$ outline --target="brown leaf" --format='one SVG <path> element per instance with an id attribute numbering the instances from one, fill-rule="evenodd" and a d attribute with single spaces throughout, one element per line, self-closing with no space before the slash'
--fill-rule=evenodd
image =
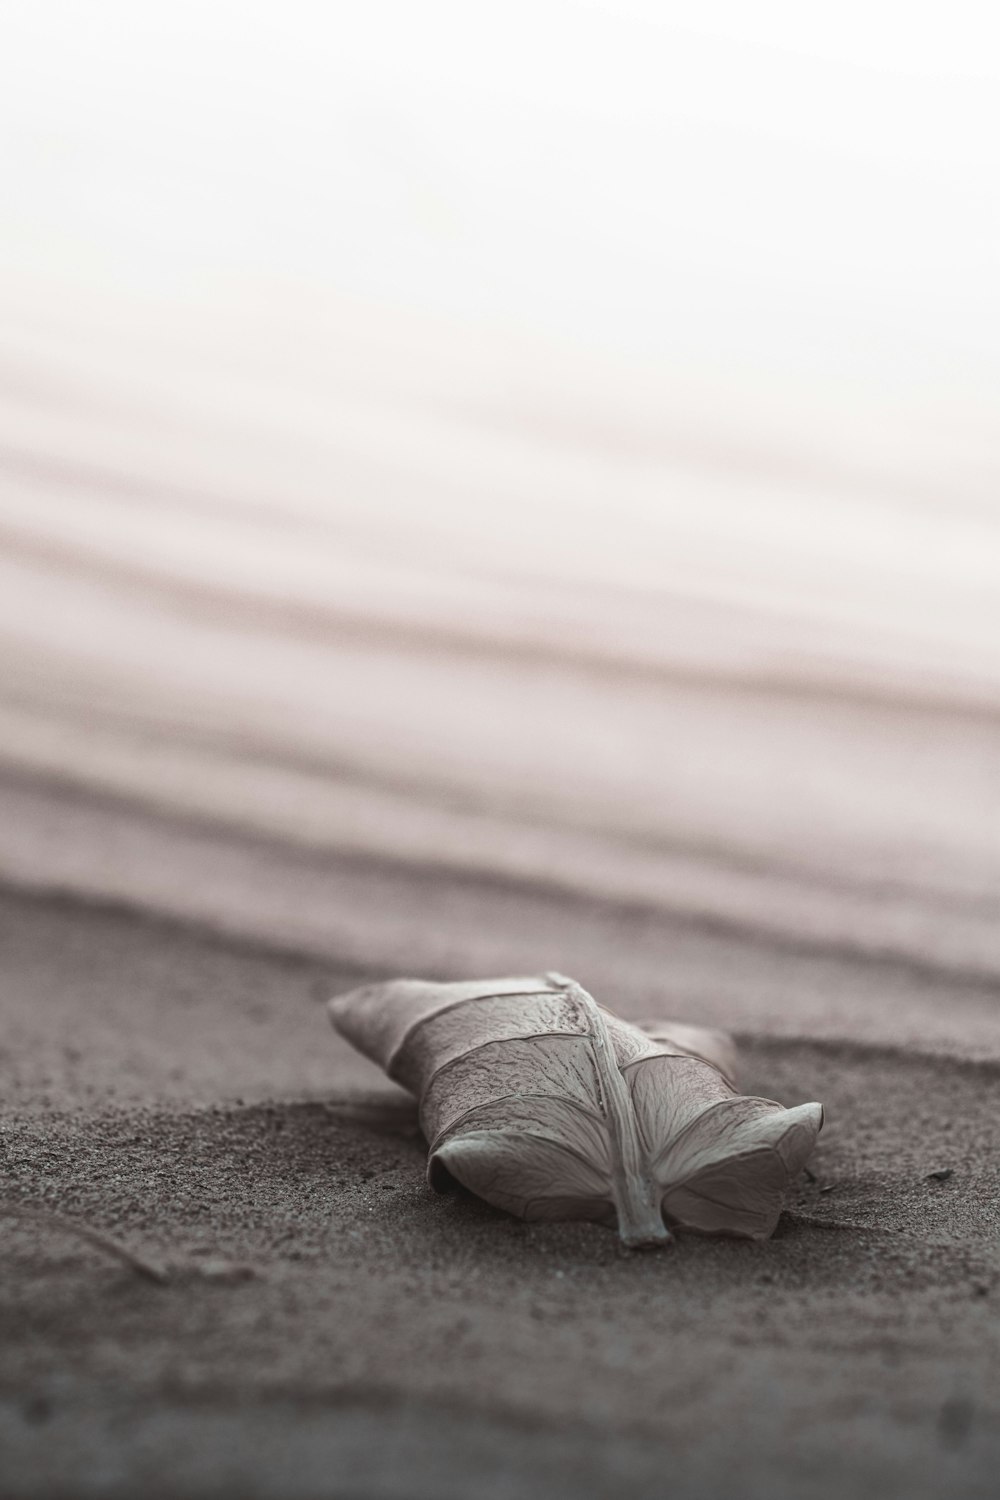
<path id="1" fill-rule="evenodd" d="M 430 1143 L 428 1181 L 441 1192 L 457 1181 L 495 1206 L 530 1220 L 587 1219 L 617 1225 L 623 1243 L 635 1248 L 670 1241 L 672 1229 L 764 1239 L 773 1232 L 787 1186 L 805 1164 L 822 1124 L 822 1106 L 812 1103 L 789 1109 L 769 1100 L 739 1096 L 733 1085 L 735 1054 L 729 1037 L 693 1026 L 658 1022 L 645 1031 L 612 1015 L 571 979 L 552 974 L 542 977 L 446 983 L 400 980 L 361 988 L 330 1001 L 331 1019 L 344 1036 L 419 1098 L 421 1126 Z"/>

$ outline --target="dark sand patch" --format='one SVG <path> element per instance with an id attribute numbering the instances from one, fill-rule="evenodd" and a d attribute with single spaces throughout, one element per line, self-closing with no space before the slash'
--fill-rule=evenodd
<path id="1" fill-rule="evenodd" d="M 587 1225 L 525 1226 L 468 1197 L 436 1198 L 423 1183 L 423 1149 L 406 1102 L 328 1031 L 319 1000 L 351 975 L 309 960 L 261 956 L 125 917 L 17 901 L 5 903 L 3 1199 L 80 1218 L 171 1267 L 169 1284 L 155 1287 L 56 1225 L 0 1220 L 0 1451 L 5 1495 L 400 1497 L 630 1494 L 648 1496 L 992 1495 L 1000 1452 L 1000 1261 L 996 1186 L 1000 1144 L 1000 1074 L 993 1066 L 844 1045 L 761 1039 L 746 1046 L 747 1086 L 790 1102 L 818 1096 L 828 1104 L 829 1131 L 774 1240 L 764 1245 L 684 1240 L 666 1254 L 622 1255 L 609 1232 Z M 252 1277 L 216 1275 L 219 1264 L 252 1268 Z M 53 976 L 63 965 L 74 981 L 60 993 Z"/>

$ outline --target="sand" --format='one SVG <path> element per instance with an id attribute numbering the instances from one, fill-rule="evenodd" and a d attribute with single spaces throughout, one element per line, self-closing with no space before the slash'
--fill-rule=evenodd
<path id="1" fill-rule="evenodd" d="M 332 49 L 281 15 L 199 7 L 196 46 L 183 20 L 95 23 L 93 7 L 22 7 L 0 103 L 11 114 L 0 266 L 0 1497 L 377 1500 L 653 1497 L 993 1496 L 1000 1457 L 997 1320 L 1000 1033 L 1000 361 L 982 250 L 990 100 L 966 49 L 864 29 L 859 49 L 769 48 L 765 25 L 734 72 L 734 37 L 647 25 L 641 7 L 577 6 L 566 47 L 564 7 L 523 7 L 483 49 L 468 28 L 398 5 L 390 28 L 364 6 Z M 430 1194 L 411 1104 L 332 1034 L 321 1001 L 364 976 L 473 977 L 555 968 L 633 1019 L 671 1015 L 738 1033 L 749 1090 L 828 1106 L 820 1150 L 770 1244 L 683 1242 L 664 1255 L 622 1256 L 607 1231 L 576 1225 L 529 1229 L 470 1200 Z"/>
<path id="2" fill-rule="evenodd" d="M 745 1086 L 790 1103 L 820 1097 L 829 1111 L 811 1182 L 801 1181 L 773 1240 L 763 1245 L 684 1240 L 666 1253 L 627 1255 L 596 1225 L 523 1226 L 466 1196 L 440 1199 L 427 1190 L 412 1104 L 329 1030 L 321 1000 L 366 971 L 92 904 L 7 894 L 1 902 L 4 1205 L 27 1204 L 106 1231 L 168 1273 L 157 1285 L 53 1221 L 7 1219 L 0 1230 L 0 1488 L 8 1496 L 444 1497 L 679 1496 L 992 1496 L 1000 1453 L 1000 1264 L 996 1169 L 1000 1139 L 1000 1064 L 872 1044 L 745 1034 Z"/>
<path id="3" fill-rule="evenodd" d="M 999 1458 L 997 1145 L 1000 1132 L 1000 549 L 988 379 L 956 380 L 953 408 L 907 384 L 928 362 L 905 357 L 906 387 L 858 369 L 833 393 L 827 345 L 809 333 L 813 376 L 774 382 L 631 357 L 407 314 L 268 280 L 205 305 L 98 293 L 83 259 L 78 292 L 41 283 L 15 312 L 1 287 L 6 362 L 0 400 L 0 1138 L 0 1495 L 22 1497 L 505 1500 L 523 1496 L 786 1497 L 993 1495 Z M 672 1016 L 737 1032 L 749 1091 L 828 1106 L 813 1181 L 802 1179 L 770 1244 L 683 1242 L 661 1255 L 624 1256 L 604 1229 L 523 1226 L 472 1200 L 430 1194 L 411 1103 L 331 1032 L 321 1001 L 364 976 L 482 977 L 560 969 L 629 1018 Z M 72 1227 L 106 1235 L 160 1273 L 154 1280 Z"/>

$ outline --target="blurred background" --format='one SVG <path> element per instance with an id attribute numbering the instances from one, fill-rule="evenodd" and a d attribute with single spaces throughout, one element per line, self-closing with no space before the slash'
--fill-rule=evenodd
<path id="1" fill-rule="evenodd" d="M 758 1010 L 791 1026 L 857 1024 L 825 991 L 810 1005 L 785 957 L 859 960 L 993 988 L 1000 975 L 1000 211 L 1000 22 L 981 6 L 803 5 L 558 0 L 341 4 L 34 0 L 3 7 L 0 103 L 0 878 L 22 887 L 111 900 L 371 966 L 445 973 L 540 965 L 612 976 L 628 963 L 651 992 L 669 964 L 688 1009 L 728 1019 L 760 957 Z"/>

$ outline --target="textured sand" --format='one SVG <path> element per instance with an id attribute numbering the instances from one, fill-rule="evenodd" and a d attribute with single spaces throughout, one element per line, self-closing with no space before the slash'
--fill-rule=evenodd
<path id="1" fill-rule="evenodd" d="M 762 1037 L 745 1045 L 747 1086 L 787 1102 L 823 1098 L 830 1120 L 814 1164 L 818 1182 L 803 1182 L 773 1242 L 760 1246 L 685 1240 L 667 1254 L 622 1256 L 611 1234 L 591 1226 L 525 1227 L 468 1198 L 437 1198 L 424 1186 L 422 1148 L 409 1102 L 329 1031 L 320 1000 L 359 973 L 322 960 L 256 951 L 122 912 L 7 896 L 1 904 L 4 1202 L 47 1208 L 106 1231 L 169 1270 L 169 1283 L 156 1286 L 56 1224 L 7 1218 L 0 1229 L 0 1448 L 4 1493 L 12 1496 L 370 1496 L 406 1500 L 527 1495 L 748 1496 L 992 1496 L 1000 1450 L 999 1066 L 877 1047 Z"/>
<path id="2" fill-rule="evenodd" d="M 858 47 L 773 47 L 754 17 L 752 45 L 603 8 L 514 7 L 483 48 L 460 6 L 433 6 L 355 9 L 333 44 L 285 8 L 197 7 L 196 46 L 182 7 L 60 7 L 23 7 L 0 58 L 9 139 L 0 220 L 0 1023 L 0 1496 L 519 1500 L 523 1496 L 963 1497 L 997 1490 L 997 1108 L 1000 1083 L 1000 344 L 985 191 L 1000 131 L 975 39 L 856 27 Z M 683 1243 L 664 1256 L 627 1258 L 596 1228 L 533 1229 L 426 1189 L 411 1105 L 330 1033 L 319 1002 L 364 974 L 463 977 L 549 969 L 571 973 L 627 1016 L 670 1014 L 739 1032 L 751 1090 L 829 1106 L 816 1168 L 769 1245 Z M 52 1218 L 53 1209 L 167 1268 L 152 1282 Z"/>

